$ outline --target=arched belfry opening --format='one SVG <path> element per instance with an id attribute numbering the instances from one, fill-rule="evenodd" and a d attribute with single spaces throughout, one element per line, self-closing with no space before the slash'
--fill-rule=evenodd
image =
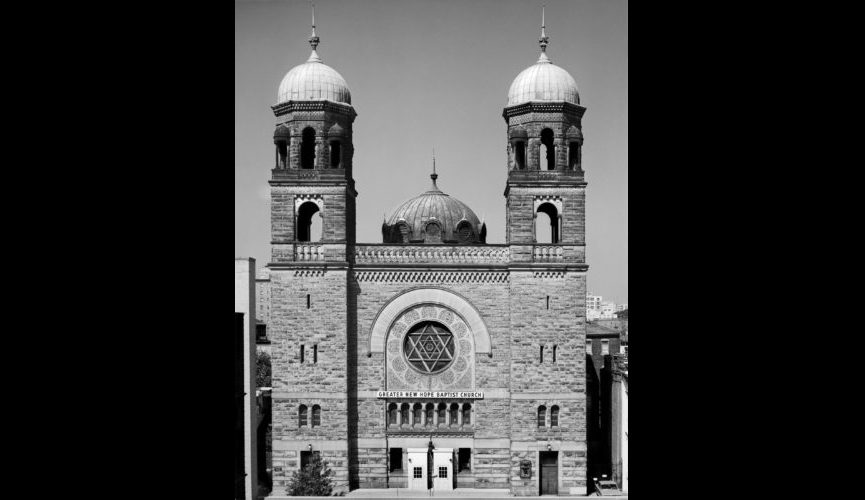
<path id="1" fill-rule="evenodd" d="M 522 170 L 526 168 L 526 144 L 528 140 L 527 132 L 523 127 L 519 126 L 513 129 L 510 134 L 514 157 L 514 168 L 518 170 Z"/>
<path id="2" fill-rule="evenodd" d="M 306 242 L 317 242 L 321 241 L 322 237 L 323 222 L 319 208 L 317 204 L 311 201 L 307 201 L 299 207 L 297 217 L 297 241 Z"/>
<path id="3" fill-rule="evenodd" d="M 548 128 L 544 128 L 541 133 L 541 140 L 539 160 L 539 170 L 555 170 L 556 166 L 556 158 L 554 140 L 554 134 L 552 130 Z"/>
<path id="4" fill-rule="evenodd" d="M 547 202 L 539 205 L 535 218 L 535 242 L 541 244 L 555 244 L 560 242 L 560 219 L 557 208 L 551 203 Z"/>
<path id="5" fill-rule="evenodd" d="M 315 152 L 315 130 L 311 127 L 305 127 L 302 133 L 301 152 L 301 169 L 313 169 L 314 167 L 316 153 Z"/>
<path id="6" fill-rule="evenodd" d="M 290 142 L 290 130 L 284 125 L 280 125 L 276 130 L 274 134 L 274 143 L 276 147 L 276 155 L 275 168 L 284 169 L 288 167 L 288 154 Z"/>

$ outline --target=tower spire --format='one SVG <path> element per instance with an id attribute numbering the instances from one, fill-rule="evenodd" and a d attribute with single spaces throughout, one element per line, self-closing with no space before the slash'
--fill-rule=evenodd
<path id="1" fill-rule="evenodd" d="M 537 62 L 550 62 L 550 60 L 546 53 L 546 49 L 549 44 L 549 38 L 545 31 L 545 4 L 542 7 L 542 19 L 541 36 L 539 40 L 539 44 L 541 49 L 541 53 L 539 58 Z"/>
<path id="2" fill-rule="evenodd" d="M 432 180 L 433 184 L 433 189 L 436 190 L 438 189 L 436 183 L 438 176 L 436 172 L 435 163 L 435 157 L 434 148 L 433 146 L 432 154 L 433 172 L 430 176 Z"/>
<path id="3" fill-rule="evenodd" d="M 317 47 L 319 44 L 320 38 L 316 35 L 315 28 L 316 26 L 315 21 L 314 4 L 315 3 L 311 2 L 312 10 L 312 21 L 311 25 L 312 29 L 310 39 L 309 37 L 309 42 L 312 48 L 312 52 L 307 62 L 321 62 L 321 59 L 318 55 L 316 51 Z"/>

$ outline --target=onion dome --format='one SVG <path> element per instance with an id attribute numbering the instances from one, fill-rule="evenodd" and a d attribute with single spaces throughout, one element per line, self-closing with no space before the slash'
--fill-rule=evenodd
<path id="1" fill-rule="evenodd" d="M 545 24 L 542 19 L 542 30 L 540 40 L 541 54 L 536 63 L 519 73 L 510 86 L 507 105 L 511 106 L 532 101 L 563 101 L 579 105 L 579 96 L 576 81 L 567 71 L 558 66 L 554 65 L 546 53 L 546 48 L 549 43 L 549 38 L 545 32 Z"/>
<path id="2" fill-rule="evenodd" d="M 315 22 L 313 9 L 312 34 L 309 40 L 312 50 L 310 57 L 306 62 L 291 69 L 282 80 L 279 86 L 277 105 L 292 100 L 297 101 L 326 100 L 338 103 L 351 104 L 351 97 L 349 89 L 345 80 L 337 71 L 323 63 L 316 51 L 320 39 L 315 33 Z"/>
<path id="3" fill-rule="evenodd" d="M 432 186 L 429 190 L 402 203 L 382 225 L 383 243 L 457 243 L 462 244 L 485 243 L 486 227 L 466 204 L 441 191 L 436 185 L 437 173 L 431 174 Z"/>

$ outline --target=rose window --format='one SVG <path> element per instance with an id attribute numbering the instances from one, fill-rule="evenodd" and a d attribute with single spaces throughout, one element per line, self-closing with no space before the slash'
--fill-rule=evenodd
<path id="1" fill-rule="evenodd" d="M 453 362 L 455 347 L 453 335 L 445 326 L 440 323 L 431 321 L 427 321 L 416 324 L 406 335 L 404 345 L 404 352 L 409 363 L 416 369 L 424 373 L 431 374 L 440 372 L 446 368 Z"/>

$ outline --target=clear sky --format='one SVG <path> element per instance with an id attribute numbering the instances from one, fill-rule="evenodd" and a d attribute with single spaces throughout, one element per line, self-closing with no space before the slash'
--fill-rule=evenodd
<path id="1" fill-rule="evenodd" d="M 381 219 L 404 201 L 423 192 L 430 186 L 431 150 L 435 147 L 439 188 L 470 206 L 488 225 L 487 243 L 505 243 L 506 125 L 502 115 L 511 81 L 538 58 L 542 3 L 545 7 L 550 59 L 575 77 L 586 113 L 583 119 L 583 166 L 588 184 L 586 198 L 586 232 L 589 292 L 620 303 L 628 302 L 628 8 L 625 0 L 317 0 L 315 10 L 320 57 L 346 79 L 357 115 L 354 125 L 354 176 L 359 194 L 357 200 L 357 242 L 381 243 Z M 269 261 L 270 222 L 268 177 L 274 161 L 273 130 L 276 122 L 270 106 L 276 103 L 277 88 L 285 72 L 309 58 L 310 10 L 309 0 L 237 1 L 235 5 L 235 256 L 253 256 L 261 268 Z"/>

